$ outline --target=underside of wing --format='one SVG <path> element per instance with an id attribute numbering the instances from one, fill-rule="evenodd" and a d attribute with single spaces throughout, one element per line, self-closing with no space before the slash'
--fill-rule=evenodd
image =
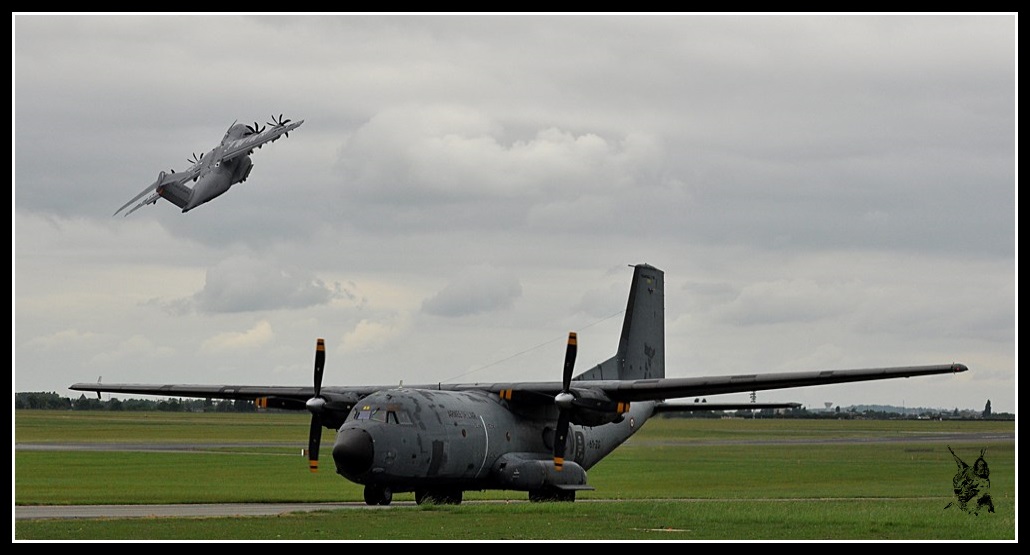
<path id="1" fill-rule="evenodd" d="M 601 392 L 606 398 L 616 402 L 657 401 L 764 390 L 783 389 L 832 384 L 946 374 L 965 372 L 969 369 L 961 363 L 938 365 L 839 370 L 716 376 L 693 378 L 669 378 L 634 380 L 586 380 L 573 382 L 573 390 Z M 482 390 L 497 394 L 503 399 L 528 404 L 547 404 L 553 402 L 554 396 L 562 391 L 562 384 L 558 382 L 524 382 L 518 383 L 470 384 L 441 385 L 443 389 Z M 694 410 L 712 410 L 710 407 Z"/>
<path id="2" fill-rule="evenodd" d="M 959 373 L 969 370 L 963 363 L 939 365 L 820 371 L 638 380 L 602 380 L 577 382 L 572 390 L 578 400 L 602 408 L 610 404 L 620 410 L 622 404 L 637 401 L 656 401 L 724 394 L 877 380 Z M 394 386 L 324 387 L 317 395 L 314 387 L 226 385 L 77 383 L 71 386 L 72 390 L 94 392 L 255 401 L 266 406 L 302 410 L 305 402 L 319 396 L 335 410 L 347 410 L 368 394 Z M 421 388 L 466 391 L 481 391 L 497 395 L 500 399 L 519 404 L 536 405 L 549 405 L 564 388 L 562 382 L 435 384 L 423 386 L 407 386 L 413 389 Z M 707 403 L 700 406 L 660 404 L 658 411 L 691 410 L 738 410 L 742 408 L 774 408 L 752 404 Z M 775 408 L 789 408 L 794 403 L 785 403 Z"/>
<path id="3" fill-rule="evenodd" d="M 304 410 L 306 402 L 315 396 L 314 388 L 309 386 L 266 386 L 232 385 L 163 384 L 98 383 L 77 383 L 68 388 L 76 391 L 138 395 L 151 395 L 160 396 L 253 401 L 262 407 Z M 363 397 L 378 389 L 373 387 L 335 388 L 326 387 L 322 389 L 319 395 L 336 407 L 342 407 L 346 410 Z"/>
<path id="4" fill-rule="evenodd" d="M 697 378 L 672 378 L 626 381 L 584 382 L 604 391 L 611 399 L 625 401 L 660 400 L 778 389 L 924 376 L 965 372 L 969 369 L 964 364 L 953 364 L 920 366 L 777 373 L 703 377 Z"/>

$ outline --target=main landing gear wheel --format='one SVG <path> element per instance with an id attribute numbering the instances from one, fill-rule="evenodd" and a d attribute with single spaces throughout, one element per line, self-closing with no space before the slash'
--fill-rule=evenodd
<path id="1" fill-rule="evenodd" d="M 460 505 L 462 501 L 463 493 L 461 490 L 415 490 L 415 500 L 418 505 L 429 504 Z"/>
<path id="2" fill-rule="evenodd" d="M 529 501 L 534 502 L 575 502 L 575 490 L 563 490 L 551 487 L 546 487 L 541 489 L 529 491 Z"/>
<path id="3" fill-rule="evenodd" d="M 390 488 L 385 486 L 366 485 L 364 489 L 364 500 L 367 505 L 373 506 L 377 505 L 384 506 L 389 505 L 392 501 L 392 492 Z"/>

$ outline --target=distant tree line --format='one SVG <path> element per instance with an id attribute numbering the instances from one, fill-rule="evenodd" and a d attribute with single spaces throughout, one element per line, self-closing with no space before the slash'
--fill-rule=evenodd
<path id="1" fill-rule="evenodd" d="M 843 408 L 838 406 L 833 409 L 810 410 L 805 407 L 790 409 L 772 409 L 725 411 L 714 411 L 708 410 L 662 413 L 665 418 L 714 418 L 733 417 L 761 419 L 765 418 L 788 419 L 828 419 L 839 420 L 843 419 L 912 420 L 1015 420 L 1015 415 L 1011 413 L 999 413 L 991 412 L 989 402 L 984 411 L 952 409 L 910 409 L 878 405 L 874 407 L 866 406 L 854 406 Z"/>
<path id="2" fill-rule="evenodd" d="M 50 392 L 28 392 L 15 394 L 15 408 L 20 409 L 122 411 L 206 412 L 256 412 L 257 409 L 253 401 L 241 400 L 183 399 L 179 398 L 143 399 L 130 398 L 126 399 L 111 398 L 106 400 L 82 395 L 75 400 Z"/>

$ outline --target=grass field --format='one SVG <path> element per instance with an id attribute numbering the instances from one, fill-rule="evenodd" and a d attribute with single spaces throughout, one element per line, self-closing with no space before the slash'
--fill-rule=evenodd
<path id="1" fill-rule="evenodd" d="M 453 506 L 395 507 L 385 511 L 341 510 L 264 517 L 110 519 L 15 521 L 15 540 L 211 540 L 508 540 L 991 540 L 1016 540 L 1016 446 L 1011 440 L 971 441 L 962 434 L 1013 431 L 1013 422 L 753 420 L 662 419 L 650 421 L 641 432 L 589 472 L 593 491 L 579 493 L 576 504 L 527 503 L 525 492 L 467 492 L 465 499 L 512 502 Z M 17 444 L 107 443 L 125 445 L 126 451 L 15 450 L 15 504 L 64 504 L 361 501 L 362 488 L 332 473 L 327 453 L 320 473 L 311 475 L 299 453 L 307 434 L 308 419 L 302 414 L 205 414 L 18 411 L 14 419 Z M 952 499 L 951 482 L 957 468 L 947 448 L 948 444 L 970 464 L 985 446 L 996 513 L 977 516 L 943 508 Z M 137 444 L 202 444 L 194 449 L 160 452 L 133 450 Z M 930 441 L 910 439 L 929 435 L 948 439 Z M 412 494 L 396 494 L 395 502 L 410 500 Z M 332 442 L 332 431 L 325 431 L 323 443 Z"/>

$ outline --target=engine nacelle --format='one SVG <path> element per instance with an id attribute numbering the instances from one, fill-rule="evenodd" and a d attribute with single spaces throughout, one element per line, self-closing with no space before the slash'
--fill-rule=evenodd
<path id="1" fill-rule="evenodd" d="M 625 413 L 629 411 L 630 406 L 629 402 L 619 402 L 611 400 L 603 391 L 592 389 L 573 389 L 572 392 L 575 398 L 572 403 L 573 409 L 570 415 L 571 423 L 584 426 L 593 427 L 611 423 L 619 423 L 623 421 Z"/>

